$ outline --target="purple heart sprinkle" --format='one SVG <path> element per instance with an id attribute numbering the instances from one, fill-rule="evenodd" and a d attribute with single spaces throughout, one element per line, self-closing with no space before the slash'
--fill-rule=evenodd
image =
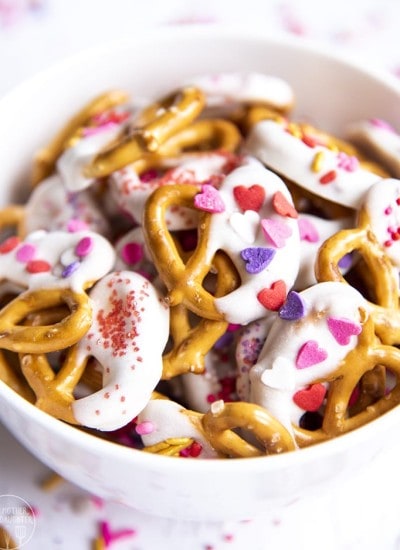
<path id="1" fill-rule="evenodd" d="M 265 269 L 269 264 L 272 260 L 275 255 L 276 251 L 274 249 L 261 247 L 251 247 L 244 249 L 240 252 L 242 259 L 246 261 L 246 271 L 251 274 L 255 274 L 259 273 Z"/>
<path id="2" fill-rule="evenodd" d="M 75 261 L 65 267 L 61 274 L 63 278 L 66 278 L 70 276 L 79 268 L 80 264 L 80 262 L 79 261 Z"/>
<path id="3" fill-rule="evenodd" d="M 293 321 L 302 318 L 305 314 L 305 305 L 300 294 L 294 291 L 290 291 L 287 296 L 286 300 L 280 309 L 278 314 L 281 319 Z"/>

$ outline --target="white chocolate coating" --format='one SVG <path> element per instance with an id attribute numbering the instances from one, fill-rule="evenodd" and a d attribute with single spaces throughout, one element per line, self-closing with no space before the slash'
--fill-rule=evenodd
<path id="1" fill-rule="evenodd" d="M 165 399 L 155 399 L 150 401 L 138 417 L 138 424 L 145 422 L 150 422 L 154 429 L 149 433 L 141 436 L 145 446 L 150 446 L 158 443 L 170 438 L 191 438 L 201 444 L 202 448 L 199 458 L 216 458 L 218 455 L 204 436 L 204 432 L 200 427 L 198 421 L 195 425 L 191 420 L 190 412 L 176 402 Z"/>
<path id="2" fill-rule="evenodd" d="M 251 158 L 247 158 L 243 165 L 232 171 L 224 180 L 219 189 L 219 196 L 225 207 L 224 211 L 212 214 L 209 232 L 206 237 L 206 262 L 210 263 L 217 250 L 224 250 L 231 259 L 241 277 L 241 284 L 238 289 L 220 298 L 215 299 L 216 307 L 230 323 L 245 324 L 264 316 L 266 310 L 257 297 L 258 293 L 264 289 L 268 289 L 278 280 L 283 281 L 288 292 L 297 277 L 300 259 L 299 233 L 297 219 L 277 213 L 272 204 L 275 193 L 281 193 L 289 204 L 293 205 L 291 196 L 284 182 L 272 172 L 263 167 L 261 163 Z M 242 187 L 248 189 L 254 186 L 261 188 L 266 193 L 258 212 L 252 209 L 242 210 L 234 195 L 235 188 Z M 246 263 L 241 254 L 243 250 L 258 248 L 266 249 L 274 255 L 268 265 L 258 273 L 250 273 L 246 268 Z M 262 225 L 265 219 L 270 221 L 285 233 L 282 243 L 274 244 L 265 236 Z"/>
<path id="3" fill-rule="evenodd" d="M 214 181 L 221 181 L 229 169 L 229 163 L 226 155 L 214 152 L 194 155 L 189 154 L 176 158 L 165 159 L 161 175 L 156 174 L 152 177 L 146 177 L 144 181 L 135 171 L 133 167 L 129 166 L 113 173 L 110 179 L 110 185 L 113 196 L 120 209 L 129 215 L 134 222 L 140 223 L 145 203 L 153 191 L 159 187 L 170 184 L 193 184 L 210 183 Z M 166 224 L 169 229 L 174 230 L 190 229 L 197 227 L 198 217 L 195 211 L 181 206 L 177 206 L 172 209 L 168 209 L 166 213 Z"/>
<path id="4" fill-rule="evenodd" d="M 249 401 L 250 395 L 250 384 L 249 373 L 251 368 L 257 361 L 266 339 L 268 333 L 276 315 L 275 313 L 271 313 L 261 320 L 254 321 L 243 328 L 237 342 L 236 351 L 237 377 L 237 381 L 236 388 L 238 395 L 240 401 Z"/>
<path id="5" fill-rule="evenodd" d="M 100 279 L 113 268 L 115 260 L 115 252 L 109 241 L 100 235 L 89 231 L 81 231 L 73 233 L 65 231 L 56 231 L 48 232 L 39 230 L 29 235 L 13 249 L 0 255 L 0 278 L 5 279 L 32 290 L 60 288 L 69 288 L 80 294 L 91 283 Z M 86 255 L 80 257 L 77 253 L 79 245 L 84 240 L 90 242 L 90 249 Z M 42 272 L 32 271 L 32 262 L 46 262 L 49 268 Z"/>
<path id="6" fill-rule="evenodd" d="M 75 401 L 72 406 L 75 418 L 81 425 L 102 430 L 114 430 L 123 426 L 133 419 L 146 405 L 162 375 L 162 353 L 168 338 L 169 330 L 169 311 L 163 304 L 159 294 L 149 281 L 140 275 L 129 271 L 112 272 L 96 284 L 90 294 L 93 310 L 93 320 L 91 328 L 78 345 L 78 360 L 89 355 L 94 357 L 103 368 L 103 388 L 93 394 Z"/>
<path id="7" fill-rule="evenodd" d="M 303 290 L 316 283 L 315 270 L 315 263 L 318 251 L 323 242 L 331 236 L 342 229 L 353 227 L 354 221 L 352 217 L 344 218 L 333 220 L 324 219 L 310 214 L 300 213 L 298 220 L 300 231 L 300 244 L 301 248 L 300 261 L 300 267 L 298 275 L 293 288 L 298 291 Z M 352 265 L 352 258 L 346 258 L 341 269 L 341 273 L 345 274 Z"/>
<path id="8" fill-rule="evenodd" d="M 188 373 L 179 377 L 182 385 L 182 394 L 183 402 L 191 409 L 204 413 L 208 411 L 210 404 L 217 400 L 222 399 L 225 401 L 237 401 L 236 388 L 236 367 L 233 355 L 235 347 L 234 341 L 235 337 L 234 333 L 228 330 L 216 343 L 212 349 L 205 355 L 205 372 L 201 374 Z"/>
<path id="9" fill-rule="evenodd" d="M 64 184 L 69 191 L 74 192 L 83 190 L 90 186 L 95 180 L 84 176 L 83 171 L 85 167 L 90 163 L 99 152 L 117 138 L 121 130 L 121 125 L 112 125 L 104 128 L 103 130 L 78 140 L 74 145 L 67 148 L 58 159 L 56 165 L 57 170 L 61 177 Z"/>
<path id="10" fill-rule="evenodd" d="M 246 74 L 231 72 L 225 73 L 207 74 L 196 76 L 191 78 L 189 83 L 199 88 L 206 94 L 208 106 L 222 105 L 228 103 L 261 103 L 273 106 L 279 109 L 288 109 L 294 104 L 294 92 L 288 83 L 284 80 L 278 77 L 255 72 L 251 72 Z"/>
<path id="11" fill-rule="evenodd" d="M 269 120 L 264 120 L 254 125 L 245 144 L 246 151 L 260 160 L 268 167 L 297 185 L 318 196 L 338 204 L 354 209 L 358 209 L 365 193 L 371 185 L 380 180 L 381 177 L 359 166 L 354 166 L 342 162 L 343 152 L 340 157 L 338 153 L 320 145 L 310 146 L 300 139 L 288 132 L 282 124 Z M 316 155 L 320 153 L 324 157 L 317 170 L 313 169 Z M 321 178 L 334 173 L 334 180 L 322 183 Z"/>
<path id="12" fill-rule="evenodd" d="M 370 227 L 387 254 L 396 270 L 400 271 L 400 180 L 396 179 L 385 179 L 371 187 L 366 195 L 363 206 L 369 218 Z"/>
<path id="13" fill-rule="evenodd" d="M 390 125 L 384 121 L 379 119 L 372 119 L 355 123 L 349 126 L 347 133 L 349 139 L 364 150 L 375 160 L 381 163 L 396 177 L 400 177 L 400 134 Z"/>
<path id="14" fill-rule="evenodd" d="M 369 310 L 366 302 L 359 292 L 348 284 L 335 282 L 323 282 L 315 285 L 299 293 L 304 304 L 304 315 L 296 320 L 287 320 L 277 317 L 271 327 L 257 362 L 250 370 L 250 379 L 251 383 L 250 400 L 265 407 L 291 432 L 293 423 L 298 424 L 300 418 L 305 411 L 296 405 L 293 400 L 295 394 L 306 389 L 316 381 L 330 376 L 338 367 L 340 363 L 357 344 L 362 322 L 360 309 Z M 329 323 L 335 323 L 343 328 L 344 332 L 339 336 Z"/>
<path id="15" fill-rule="evenodd" d="M 58 174 L 54 174 L 39 184 L 32 192 L 25 206 L 25 229 L 27 233 L 42 229 L 49 231 L 58 230 L 67 230 L 68 226 L 71 221 L 76 222 L 90 230 L 103 235 L 108 235 L 110 232 L 109 224 L 105 216 L 99 208 L 92 196 L 88 191 L 82 191 L 79 193 L 72 193 L 68 192 Z"/>

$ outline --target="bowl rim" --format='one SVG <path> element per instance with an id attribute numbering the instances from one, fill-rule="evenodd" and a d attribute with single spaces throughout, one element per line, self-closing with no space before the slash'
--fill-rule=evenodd
<path id="1" fill-rule="evenodd" d="M 240 26 L 200 25 L 174 26 L 140 31 L 133 38 L 122 38 L 103 42 L 63 58 L 37 73 L 0 96 L 0 112 L 19 95 L 24 95 L 31 86 L 36 86 L 60 72 L 98 56 L 113 49 L 118 50 L 134 46 L 139 41 L 151 42 L 155 35 L 158 40 L 174 40 L 183 38 L 236 40 L 247 41 L 299 50 L 335 62 L 369 78 L 400 95 L 400 81 L 388 71 L 378 67 L 368 65 L 356 55 L 340 52 L 329 46 L 308 38 L 263 32 L 259 29 L 247 29 Z M 90 447 L 90 452 L 107 456 L 117 454 L 121 460 L 167 472 L 190 473 L 202 468 L 210 473 L 222 473 L 230 475 L 241 472 L 248 464 L 247 460 L 227 460 L 215 459 L 193 460 L 172 460 L 171 457 L 151 454 L 104 439 L 58 420 L 26 400 L 0 380 L 0 399 L 5 400 L 8 406 L 18 409 L 18 414 L 26 415 L 51 433 L 56 432 L 65 440 L 77 444 L 82 448 Z M 292 467 L 340 453 L 343 449 L 353 448 L 374 437 L 374 433 L 389 430 L 398 422 L 400 407 L 395 407 L 378 418 L 355 430 L 337 437 L 296 451 L 279 454 L 251 458 L 252 471 L 257 473 Z M 18 440 L 19 434 L 13 434 Z"/>

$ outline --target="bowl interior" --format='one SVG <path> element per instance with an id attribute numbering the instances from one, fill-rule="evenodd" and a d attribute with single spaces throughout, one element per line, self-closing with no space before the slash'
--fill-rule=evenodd
<path id="1" fill-rule="evenodd" d="M 194 75 L 226 71 L 242 72 L 259 71 L 286 79 L 294 89 L 296 100 L 295 115 L 340 135 L 348 123 L 364 118 L 379 117 L 400 125 L 399 88 L 391 78 L 367 71 L 333 54 L 296 40 L 279 39 L 216 28 L 191 28 L 166 29 L 136 37 L 132 41 L 106 45 L 74 57 L 39 75 L 12 92 L 0 102 L 0 164 L 2 168 L 1 205 L 18 196 L 23 196 L 29 187 L 29 171 L 33 155 L 82 104 L 100 92 L 113 88 L 125 88 L 135 97 L 155 97 L 174 88 Z M 288 502 L 359 468 L 384 447 L 391 429 L 399 423 L 400 412 L 395 410 L 367 426 L 333 441 L 286 455 L 261 458 L 242 461 L 202 461 L 178 460 L 146 454 L 106 442 L 61 423 L 38 410 L 0 383 L 0 418 L 18 439 L 40 459 L 68 479 L 102 496 L 119 500 L 144 511 L 186 519 L 220 519 L 249 517 L 272 501 Z"/>

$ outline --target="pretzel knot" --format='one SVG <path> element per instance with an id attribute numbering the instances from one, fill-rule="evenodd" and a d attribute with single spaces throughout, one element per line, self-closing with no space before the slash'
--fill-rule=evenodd
<path id="1" fill-rule="evenodd" d="M 400 403 L 400 351 L 397 347 L 381 344 L 375 336 L 373 318 L 369 317 L 365 323 L 359 339 L 359 343 L 346 357 L 335 372 L 329 377 L 329 390 L 321 428 L 314 431 L 304 429 L 294 426 L 296 440 L 300 447 L 305 446 L 331 438 L 353 430 L 377 418 Z M 378 366 L 378 372 L 374 375 L 382 376 L 381 368 L 384 368 L 394 376 L 396 381 L 383 395 L 354 414 L 350 412 L 351 397 L 358 383 L 368 374 L 372 374 Z"/>
<path id="2" fill-rule="evenodd" d="M 371 311 L 375 324 L 376 332 L 385 344 L 395 344 L 400 343 L 400 320 L 398 278 L 394 267 L 387 253 L 384 249 L 375 232 L 366 208 L 362 207 L 359 214 L 358 226 L 354 228 L 341 230 L 326 240 L 319 250 L 315 268 L 317 281 L 336 281 L 348 283 L 340 271 L 339 263 L 343 257 L 356 251 L 360 254 L 368 269 L 366 271 L 370 280 L 367 280 Z M 365 278 L 365 272 L 361 275 Z"/>
<path id="3" fill-rule="evenodd" d="M 205 356 L 211 349 L 217 340 L 226 332 L 228 325 L 227 321 L 219 320 L 201 319 L 195 327 L 191 326 L 188 309 L 184 305 L 180 304 L 170 309 L 170 331 L 173 341 L 173 347 L 163 358 L 163 378 L 168 379 L 189 372 L 200 374 L 205 371 Z M 213 261 L 217 274 L 215 296 L 221 296 L 232 291 L 239 285 L 238 275 L 229 260 L 222 252 L 218 252 Z"/>
<path id="4" fill-rule="evenodd" d="M 69 348 L 58 370 L 53 369 L 45 353 L 25 354 L 21 360 L 21 368 L 36 396 L 36 405 L 43 410 L 64 421 L 102 430 L 114 430 L 126 424 L 144 408 L 161 376 L 162 368 L 162 352 L 168 336 L 168 311 L 161 302 L 159 294 L 148 280 L 133 271 L 112 272 L 99 281 L 90 291 L 90 298 L 93 310 L 92 321 L 88 332 L 74 345 Z M 89 374 L 89 389 L 94 390 L 82 397 L 76 396 L 76 387 L 83 378 L 88 363 L 94 357 L 102 372 L 101 388 L 97 386 L 97 380 Z M 157 335 L 156 341 L 148 336 L 153 329 Z"/>
<path id="5" fill-rule="evenodd" d="M 76 343 L 86 332 L 90 328 L 92 310 L 88 296 L 84 292 L 78 293 L 66 288 L 50 288 L 45 290 L 27 291 L 21 294 L 2 309 L 0 313 L 0 348 L 23 353 L 46 353 L 66 348 Z M 67 305 L 70 313 L 54 325 L 28 326 L 22 324 L 28 315 L 44 309 L 56 307 L 63 304 Z"/>
<path id="6" fill-rule="evenodd" d="M 252 457 L 285 452 L 295 449 L 295 444 L 291 435 L 282 424 L 269 414 L 267 410 L 261 406 L 245 402 L 226 403 L 219 401 L 211 405 L 211 410 L 202 417 L 202 425 L 207 438 L 216 450 L 228 456 L 237 457 Z M 243 439 L 232 430 L 237 428 L 250 429 L 265 450 L 261 450 Z"/>
<path id="7" fill-rule="evenodd" d="M 204 94 L 199 89 L 192 87 L 187 87 L 165 97 L 146 108 L 139 114 L 136 126 L 131 134 L 124 137 L 116 144 L 111 146 L 106 150 L 98 154 L 90 164 L 84 170 L 86 176 L 90 178 L 104 177 L 140 159 L 144 154 L 157 152 L 161 145 L 171 137 L 194 121 L 203 109 L 205 102 Z"/>
<path id="8" fill-rule="evenodd" d="M 189 258 L 186 265 L 181 257 L 177 246 L 171 234 L 166 227 L 165 218 L 166 209 L 177 204 L 189 208 L 194 209 L 194 198 L 199 191 L 199 187 L 192 185 L 168 185 L 157 189 L 147 201 L 144 214 L 144 231 L 149 250 L 153 253 L 153 260 L 169 291 L 168 300 L 170 307 L 182 304 L 199 316 L 220 321 L 224 319 L 214 306 L 214 296 L 204 288 L 203 282 L 211 267 L 210 263 L 196 261 L 200 250 L 196 249 L 196 260 L 193 261 L 194 255 Z M 199 221 L 199 227 L 204 231 L 210 222 L 202 212 Z"/>
<path id="9" fill-rule="evenodd" d="M 76 113 L 51 141 L 48 145 L 37 153 L 35 159 L 32 176 L 32 183 L 35 186 L 51 174 L 54 169 L 56 161 L 76 133 L 81 128 L 93 117 L 111 108 L 126 102 L 128 99 L 128 93 L 118 90 L 112 90 L 96 97 L 84 106 L 81 110 Z"/>

